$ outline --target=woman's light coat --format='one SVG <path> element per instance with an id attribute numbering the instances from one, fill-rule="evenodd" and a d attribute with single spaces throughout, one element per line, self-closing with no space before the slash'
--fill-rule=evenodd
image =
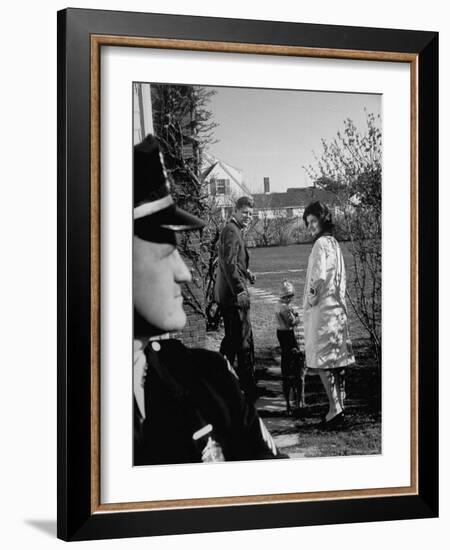
<path id="1" fill-rule="evenodd" d="M 322 369 L 341 368 L 354 363 L 354 358 L 348 332 L 347 310 L 345 301 L 346 281 L 345 265 L 339 244 L 333 236 L 323 235 L 317 239 L 313 247 L 309 258 L 305 286 L 303 306 L 303 313 L 305 337 L 305 351 L 307 367 L 313 369 Z"/>

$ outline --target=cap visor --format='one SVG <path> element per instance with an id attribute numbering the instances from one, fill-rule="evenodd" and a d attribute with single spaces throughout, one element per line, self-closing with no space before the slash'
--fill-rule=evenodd
<path id="1" fill-rule="evenodd" d="M 205 224 L 200 218 L 181 209 L 173 205 L 157 213 L 156 216 L 161 216 L 159 223 L 161 227 L 175 231 L 192 230 L 204 228 Z"/>
<path id="2" fill-rule="evenodd" d="M 151 215 L 141 217 L 141 218 L 134 220 L 134 234 L 142 239 L 154 242 L 163 242 L 176 243 L 175 233 L 179 231 L 188 231 L 203 228 L 205 224 L 201 219 L 172 205 Z"/>

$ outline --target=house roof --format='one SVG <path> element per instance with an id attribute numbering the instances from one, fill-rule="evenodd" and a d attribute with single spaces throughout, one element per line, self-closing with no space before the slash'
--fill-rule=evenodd
<path id="1" fill-rule="evenodd" d="M 252 194 L 255 204 L 255 208 L 261 209 L 268 208 L 272 209 L 275 208 L 298 207 L 305 208 L 311 201 L 320 201 L 325 203 L 328 205 L 334 205 L 336 202 L 336 197 L 331 193 L 323 189 L 315 187 L 303 187 L 299 188 L 288 188 L 286 192 L 271 193 L 267 194 L 263 193 Z"/>
<path id="2" fill-rule="evenodd" d="M 211 175 L 215 168 L 221 168 L 230 178 L 242 191 L 245 195 L 251 195 L 251 193 L 242 180 L 243 178 L 243 172 L 241 169 L 234 167 L 227 163 L 211 155 L 205 154 L 202 175 L 205 180 Z"/>
<path id="3" fill-rule="evenodd" d="M 218 163 L 218 161 L 214 161 L 205 168 L 203 167 L 202 175 L 204 179 L 206 179 Z"/>

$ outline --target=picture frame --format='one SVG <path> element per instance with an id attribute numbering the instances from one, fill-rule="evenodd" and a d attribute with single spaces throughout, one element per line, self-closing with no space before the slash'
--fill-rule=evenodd
<path id="1" fill-rule="evenodd" d="M 80 540 L 312 525 L 435 517 L 438 513 L 438 274 L 438 34 L 432 32 L 351 27 L 76 9 L 58 11 L 58 529 L 57 536 L 65 540 Z M 200 499 L 166 500 L 104 504 L 100 497 L 100 286 L 100 221 L 102 214 L 100 198 L 101 157 L 100 142 L 100 51 L 107 46 L 187 51 L 216 52 L 294 57 L 380 61 L 408 64 L 410 68 L 411 190 L 410 198 L 411 218 L 411 466 L 409 486 L 354 490 L 232 496 Z"/>

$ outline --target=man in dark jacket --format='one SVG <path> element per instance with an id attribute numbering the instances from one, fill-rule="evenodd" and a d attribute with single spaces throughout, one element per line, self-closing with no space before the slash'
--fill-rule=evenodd
<path id="1" fill-rule="evenodd" d="M 182 304 L 181 284 L 190 281 L 191 274 L 178 252 L 176 245 L 177 231 L 200 229 L 204 225 L 202 221 L 176 207 L 170 194 L 157 142 L 151 135 L 134 148 L 134 212 L 133 265 L 134 333 L 134 464 L 139 465 L 275 458 L 282 457 L 253 406 L 246 402 L 234 372 L 225 358 L 220 353 L 199 349 L 189 349 L 178 340 L 160 338 L 163 333 L 181 330 L 187 319 Z"/>
<path id="2" fill-rule="evenodd" d="M 253 200 L 249 197 L 241 197 L 236 203 L 235 212 L 222 231 L 218 245 L 218 268 L 215 286 L 215 297 L 220 306 L 224 321 L 225 334 L 220 349 L 221 353 L 226 356 L 232 365 L 237 355 L 237 365 L 236 369 L 241 387 L 249 402 L 255 402 L 257 397 L 257 390 L 254 369 L 254 347 L 252 330 L 250 318 L 250 299 L 247 287 L 247 282 L 254 283 L 255 278 L 249 269 L 249 256 L 243 235 L 243 230 L 247 228 L 251 222 L 253 210 Z"/>

